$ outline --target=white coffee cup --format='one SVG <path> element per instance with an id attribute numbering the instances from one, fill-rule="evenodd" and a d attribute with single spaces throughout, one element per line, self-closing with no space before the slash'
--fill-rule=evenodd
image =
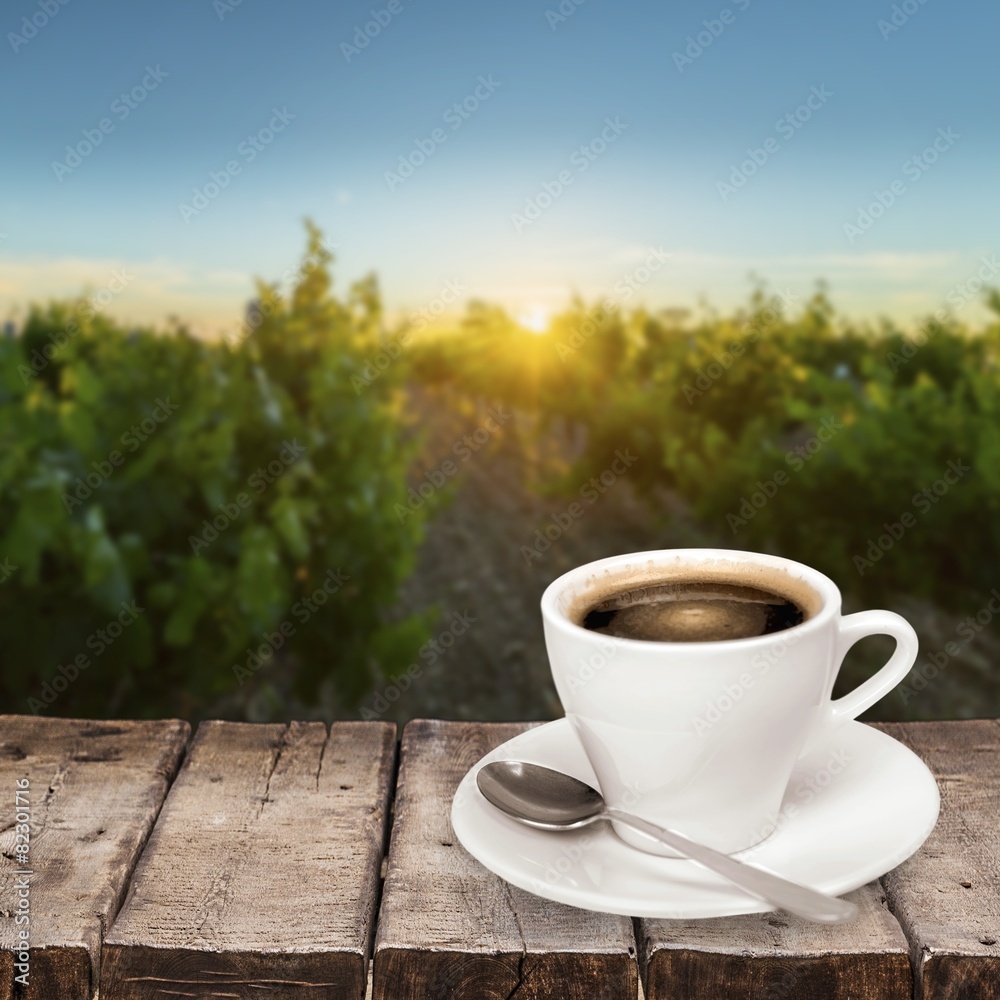
<path id="1" fill-rule="evenodd" d="M 606 801 L 726 853 L 744 850 L 773 832 L 794 765 L 802 755 L 820 744 L 836 749 L 836 731 L 878 701 L 905 677 L 917 657 L 918 639 L 909 622 L 891 611 L 877 610 L 842 616 L 840 591 L 828 577 L 802 564 L 772 555 L 721 549 L 675 549 L 620 555 L 581 566 L 556 579 L 544 592 L 541 603 L 546 642 L 555 685 L 568 718 L 591 763 Z M 669 581 L 707 581 L 755 587 L 789 598 L 806 612 L 801 624 L 769 634 L 721 641 L 667 642 L 619 638 L 586 629 L 580 624 L 586 611 L 612 594 Z M 847 650 L 860 639 L 873 634 L 891 635 L 897 647 L 886 665 L 847 696 L 831 700 L 833 685 Z M 627 843 L 652 853 L 673 854 L 652 839 L 615 824 L 616 833 Z"/>

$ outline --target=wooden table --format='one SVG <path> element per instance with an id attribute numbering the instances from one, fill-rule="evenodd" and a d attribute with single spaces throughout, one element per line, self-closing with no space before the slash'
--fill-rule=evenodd
<path id="1" fill-rule="evenodd" d="M 386 723 L 201 724 L 193 738 L 184 721 L 100 722 L 0 715 L 0 1000 L 88 1000 L 100 986 L 100 1000 L 166 1000 L 170 998 L 364 998 L 367 989 L 376 1000 L 467 998 L 585 1000 L 716 998 L 859 1000 L 1000 999 L 1000 721 L 985 720 L 882 725 L 927 761 L 942 788 L 942 818 L 922 850 L 905 864 L 852 894 L 862 913 L 850 926 L 816 926 L 776 913 L 702 921 L 630 920 L 549 903 L 506 884 L 472 860 L 456 842 L 449 821 L 450 799 L 462 775 L 480 756 L 525 728 L 521 725 L 414 721 L 397 744 L 395 727 Z M 19 985 L 17 948 L 26 883 L 30 934 L 28 986 Z M 28 859 L 18 853 L 17 824 L 28 811 Z"/>

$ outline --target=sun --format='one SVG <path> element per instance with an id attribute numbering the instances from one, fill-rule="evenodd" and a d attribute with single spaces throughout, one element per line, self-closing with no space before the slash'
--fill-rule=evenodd
<path id="1" fill-rule="evenodd" d="M 549 327 L 550 317 L 547 311 L 542 306 L 534 306 L 517 316 L 517 321 L 520 326 L 537 335 L 541 335 L 547 332 Z"/>

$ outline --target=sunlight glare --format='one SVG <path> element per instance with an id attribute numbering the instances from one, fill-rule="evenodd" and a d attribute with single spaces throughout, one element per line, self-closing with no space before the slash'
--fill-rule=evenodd
<path id="1" fill-rule="evenodd" d="M 539 306 L 535 306 L 525 312 L 518 315 L 517 320 L 519 324 L 531 332 L 539 335 L 543 334 L 548 330 L 550 318 L 546 310 Z"/>

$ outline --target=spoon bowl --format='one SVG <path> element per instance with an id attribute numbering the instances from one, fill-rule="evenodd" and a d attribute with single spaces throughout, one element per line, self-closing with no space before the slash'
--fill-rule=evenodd
<path id="1" fill-rule="evenodd" d="M 486 765 L 477 773 L 477 786 L 486 799 L 507 814 L 526 824 L 540 829 L 555 830 L 577 829 L 601 818 L 605 808 L 604 799 L 598 791 L 587 784 L 569 775 L 539 765 L 518 761 L 498 761 Z"/>

